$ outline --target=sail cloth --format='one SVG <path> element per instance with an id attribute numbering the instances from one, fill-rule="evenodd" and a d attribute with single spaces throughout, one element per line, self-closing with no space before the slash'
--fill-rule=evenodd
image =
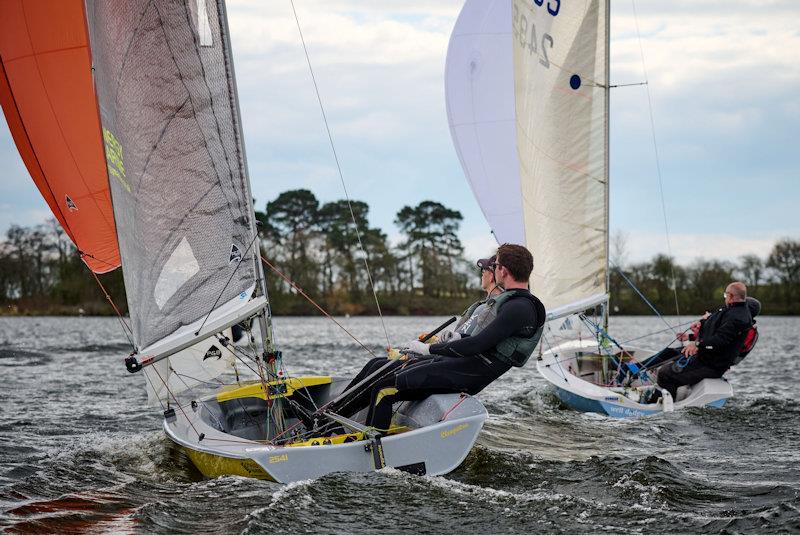
<path id="1" fill-rule="evenodd" d="M 252 299 L 256 281 L 254 216 L 245 166 L 237 101 L 223 2 L 214 0 L 105 2 L 88 0 L 87 14 L 104 146 L 109 163 L 109 175 L 135 346 L 142 355 L 157 358 L 190 346 L 265 306 L 264 296 Z"/>
<path id="2" fill-rule="evenodd" d="M 225 384 L 221 381 L 214 380 L 223 373 L 234 370 L 235 358 L 232 350 L 224 348 L 214 336 L 201 341 L 171 356 L 143 369 L 145 377 L 145 386 L 148 398 L 148 405 L 157 406 L 159 402 L 170 403 L 174 401 L 171 397 L 191 389 L 203 386 Z M 231 340 L 232 336 L 228 329 L 221 334 Z"/>
<path id="3" fill-rule="evenodd" d="M 607 175 L 608 121 L 607 80 L 607 9 L 604 0 L 574 0 L 467 0 L 457 21 L 449 45 L 446 67 L 447 110 L 453 140 L 466 176 L 498 242 L 523 243 L 533 252 L 535 263 L 530 285 L 550 311 L 558 311 L 555 317 L 598 304 L 606 299 L 608 228 Z"/>
<path id="4" fill-rule="evenodd" d="M 119 267 L 120 260 L 93 82 L 83 0 L 2 0 L 0 4 L 0 101 L 13 138 L 30 175 L 63 229 L 82 254 L 82 259 L 93 272 L 104 273 Z"/>

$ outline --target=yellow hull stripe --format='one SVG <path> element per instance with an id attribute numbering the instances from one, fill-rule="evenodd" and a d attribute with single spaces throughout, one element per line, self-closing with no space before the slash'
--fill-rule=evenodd
<path id="1" fill-rule="evenodd" d="M 251 459 L 245 459 L 231 458 L 199 451 L 183 446 L 183 448 L 193 463 L 205 477 L 212 478 L 231 475 L 235 475 L 275 481 L 260 465 Z"/>

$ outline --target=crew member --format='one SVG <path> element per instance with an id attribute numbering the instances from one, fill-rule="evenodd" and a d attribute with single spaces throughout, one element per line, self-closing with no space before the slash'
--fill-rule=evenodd
<path id="1" fill-rule="evenodd" d="M 673 348 L 667 348 L 658 355 L 659 358 L 669 358 L 682 354 L 684 358 L 675 363 L 662 365 L 658 371 L 657 382 L 659 386 L 666 390 L 675 398 L 679 386 L 693 385 L 707 378 L 720 378 L 734 363 L 753 323 L 750 311 L 746 303 L 747 295 L 746 286 L 740 282 L 732 282 L 727 287 L 724 293 L 725 306 L 699 321 L 695 340 L 689 340 L 688 335 L 679 335 L 678 339 L 684 342 L 684 347 L 680 350 Z M 688 361 L 685 366 L 681 367 L 681 363 Z"/>
<path id="2" fill-rule="evenodd" d="M 480 259 L 476 262 L 481 274 L 481 287 L 486 293 L 486 297 L 470 305 L 461 316 L 452 331 L 447 331 L 440 336 L 438 341 L 447 342 L 460 339 L 469 336 L 481 328 L 480 320 L 486 316 L 484 312 L 487 307 L 487 301 L 491 298 L 503 293 L 504 289 L 496 280 L 494 272 L 494 268 L 496 261 L 496 255 L 492 255 L 490 258 Z M 425 338 L 423 334 L 420 339 Z"/>

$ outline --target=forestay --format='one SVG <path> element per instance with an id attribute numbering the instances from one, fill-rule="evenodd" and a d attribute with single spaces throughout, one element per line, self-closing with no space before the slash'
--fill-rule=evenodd
<path id="1" fill-rule="evenodd" d="M 532 289 L 547 307 L 551 319 L 599 304 L 607 299 L 608 191 L 607 9 L 605 2 L 594 0 L 575 1 L 547 0 L 467 0 L 451 36 L 446 65 L 446 91 L 448 116 L 455 147 L 472 188 L 498 242 L 524 243 L 534 254 L 535 265 L 531 280 Z"/>
<path id="2" fill-rule="evenodd" d="M 190 346 L 265 306 L 264 296 L 252 299 L 256 285 L 254 217 L 246 171 L 223 3 L 207 0 L 184 2 L 152 2 L 142 0 L 121 2 L 88 1 L 87 10 L 98 103 L 135 346 L 145 358 L 165 356 Z"/>

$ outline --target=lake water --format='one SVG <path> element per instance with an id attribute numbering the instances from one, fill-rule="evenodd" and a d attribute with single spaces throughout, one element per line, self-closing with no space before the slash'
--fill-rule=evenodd
<path id="1" fill-rule="evenodd" d="M 512 369 L 479 396 L 491 414 L 475 448 L 457 470 L 443 477 L 420 477 L 392 470 L 363 474 L 334 474 L 311 481 L 286 485 L 234 477 L 205 480 L 162 433 L 160 411 L 146 407 L 142 376 L 128 374 L 122 362 L 129 348 L 114 318 L 0 318 L 0 408 L 0 529 L 16 532 L 88 532 L 255 533 L 273 531 L 309 533 L 442 532 L 492 533 L 505 532 L 717 533 L 800 532 L 800 411 L 795 396 L 800 378 L 800 318 L 760 317 L 760 343 L 749 357 L 728 375 L 736 394 L 724 409 L 697 409 L 634 420 L 620 420 L 563 409 L 530 363 L 524 369 Z M 291 374 L 314 373 L 343 375 L 355 373 L 369 356 L 331 322 L 321 318 L 275 318 L 276 338 Z M 403 342 L 439 324 L 440 318 L 402 318 L 386 318 L 392 343 Z M 611 331 L 620 342 L 665 327 L 657 318 L 612 318 Z M 372 348 L 380 349 L 386 342 L 378 318 L 348 318 L 341 321 Z M 666 333 L 636 343 L 656 347 L 665 345 L 670 337 Z"/>

